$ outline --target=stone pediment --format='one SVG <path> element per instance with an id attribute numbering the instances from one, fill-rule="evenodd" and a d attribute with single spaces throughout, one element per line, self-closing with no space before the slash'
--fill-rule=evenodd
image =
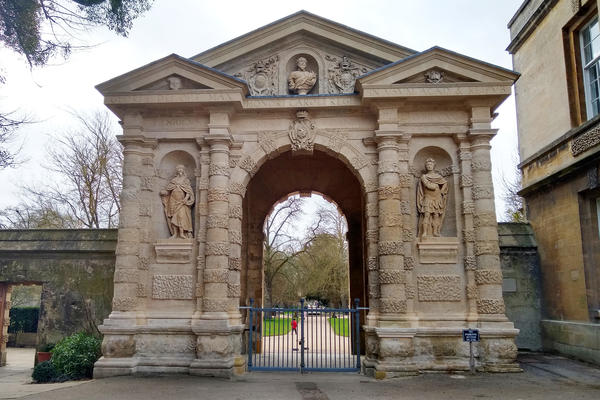
<path id="1" fill-rule="evenodd" d="M 358 78 L 359 86 L 363 88 L 369 86 L 415 84 L 431 85 L 469 82 L 473 83 L 504 84 L 513 83 L 519 75 L 510 70 L 478 60 L 438 47 L 434 47 L 430 49 L 374 70 Z"/>
<path id="2" fill-rule="evenodd" d="M 396 61 L 416 53 L 414 50 L 399 45 L 302 10 L 222 44 L 194 56 L 189 59 L 211 67 L 219 69 L 233 60 L 253 53 L 260 52 L 261 48 L 272 48 L 282 42 L 294 41 L 300 35 L 313 38 L 318 43 L 327 42 L 342 49 L 351 49 L 355 52 L 377 60 L 384 64 Z"/>
<path id="3" fill-rule="evenodd" d="M 316 74 L 316 83 L 306 94 L 350 94 L 355 92 L 354 83 L 357 77 L 415 53 L 414 51 L 304 11 L 301 11 L 192 57 L 191 59 L 247 81 L 252 96 L 274 96 L 302 94 L 288 86 L 289 77 L 297 68 L 297 61 L 300 56 L 307 60 L 307 70 Z"/>
<path id="4" fill-rule="evenodd" d="M 115 93 L 168 91 L 213 90 L 224 90 L 239 89 L 245 96 L 248 90 L 246 83 L 242 80 L 177 55 L 173 54 L 141 67 L 96 86 L 97 90 L 105 95 Z"/>

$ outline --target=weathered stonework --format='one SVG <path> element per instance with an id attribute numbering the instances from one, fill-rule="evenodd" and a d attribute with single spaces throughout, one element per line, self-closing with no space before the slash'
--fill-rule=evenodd
<path id="1" fill-rule="evenodd" d="M 461 301 L 462 297 L 462 289 L 460 276 L 448 275 L 438 275 L 434 276 L 417 276 L 418 296 L 420 301 L 434 302 L 447 301 Z"/>
<path id="2" fill-rule="evenodd" d="M 194 290 L 194 281 L 192 275 L 153 275 L 152 297 L 155 299 L 192 299 Z"/>
<path id="3" fill-rule="evenodd" d="M 502 315 L 500 282 L 493 272 L 478 271 L 478 263 L 488 271 L 499 265 L 494 211 L 489 144 L 496 132 L 490 125 L 497 107 L 507 97 L 517 74 L 437 47 L 419 54 L 302 11 L 253 33 L 187 59 L 172 55 L 98 86 L 108 106 L 123 123 L 124 178 L 113 312 L 100 328 L 107 344 L 105 356 L 96 365 L 96 377 L 150 370 L 227 377 L 244 369 L 243 333 L 249 328 L 246 306 L 251 298 L 259 305 L 263 298 L 263 222 L 275 204 L 291 193 L 322 193 L 337 204 L 347 221 L 350 298 L 368 299 L 369 312 L 361 323 L 368 346 L 363 370 L 386 375 L 432 370 L 451 370 L 466 364 L 466 353 L 455 350 L 460 338 L 455 327 L 475 323 L 494 333 L 495 341 L 509 344 L 517 333 Z M 488 311 L 485 319 L 477 320 L 476 310 Z M 166 214 L 157 207 L 159 190 Z"/>

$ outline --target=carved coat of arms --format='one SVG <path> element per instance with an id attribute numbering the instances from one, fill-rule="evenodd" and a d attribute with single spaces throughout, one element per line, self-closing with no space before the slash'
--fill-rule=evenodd
<path id="1" fill-rule="evenodd" d="M 367 72 L 367 68 L 362 68 L 352 63 L 347 56 L 343 56 L 340 61 L 336 57 L 326 56 L 326 60 L 329 61 L 328 76 L 329 86 L 328 90 L 330 94 L 343 93 L 353 93 L 355 82 L 357 77 Z"/>
<path id="2" fill-rule="evenodd" d="M 244 79 L 248 84 L 252 96 L 258 96 L 273 95 L 277 94 L 278 76 L 278 67 L 279 57 L 275 56 L 267 59 L 257 61 L 244 71 L 235 74 L 235 76 Z"/>
<path id="3" fill-rule="evenodd" d="M 312 153 L 314 148 L 314 142 L 316 135 L 316 129 L 314 124 L 308 117 L 308 111 L 297 111 L 297 119 L 290 124 L 289 131 L 289 135 L 293 152 Z"/>

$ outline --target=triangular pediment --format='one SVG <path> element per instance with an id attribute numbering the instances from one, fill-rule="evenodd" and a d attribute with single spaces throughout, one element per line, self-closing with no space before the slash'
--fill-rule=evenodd
<path id="1" fill-rule="evenodd" d="M 456 53 L 439 47 L 435 47 L 428 50 L 387 65 L 366 74 L 358 78 L 359 86 L 372 85 L 433 84 L 468 82 L 495 83 L 515 82 L 519 75 L 513 71 Z"/>
<path id="2" fill-rule="evenodd" d="M 302 10 L 272 23 L 189 58 L 210 67 L 218 68 L 240 57 L 253 58 L 249 53 L 260 52 L 261 48 L 276 46 L 280 43 L 292 40 L 300 34 L 314 38 L 317 43 L 325 41 L 336 47 L 343 49 L 352 49 L 356 54 L 360 53 L 373 58 L 384 64 L 396 61 L 416 53 L 415 51 L 399 45 Z"/>
<path id="3" fill-rule="evenodd" d="M 105 95 L 113 93 L 133 92 L 146 91 L 204 90 L 211 89 L 215 90 L 228 89 L 241 89 L 243 93 L 247 94 L 247 84 L 242 80 L 177 55 L 173 54 L 122 75 L 96 86 L 99 91 Z"/>

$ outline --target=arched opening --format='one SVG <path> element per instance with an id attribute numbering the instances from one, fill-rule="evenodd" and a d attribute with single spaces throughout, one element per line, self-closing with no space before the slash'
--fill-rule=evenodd
<path id="1" fill-rule="evenodd" d="M 252 297 L 255 306 L 263 306 L 264 291 L 263 260 L 264 222 L 277 203 L 295 193 L 305 196 L 314 193 L 322 194 L 336 204 L 346 220 L 347 230 L 349 297 L 350 303 L 359 298 L 360 305 L 368 307 L 366 259 L 365 228 L 365 196 L 360 182 L 347 165 L 340 160 L 322 151 L 317 150 L 311 155 L 294 155 L 288 151 L 264 163 L 248 184 L 243 205 L 244 210 L 242 223 L 243 229 L 241 281 L 242 287 L 240 300 L 243 305 L 247 305 Z M 364 324 L 364 313 L 360 314 L 360 325 Z"/>
<path id="2" fill-rule="evenodd" d="M 316 191 L 312 193 L 292 193 L 278 201 L 270 211 L 264 222 L 262 304 L 266 307 L 292 307 L 297 306 L 299 298 L 304 298 L 311 307 L 347 308 L 351 306 L 348 261 L 347 224 L 345 217 L 336 203 Z"/>

